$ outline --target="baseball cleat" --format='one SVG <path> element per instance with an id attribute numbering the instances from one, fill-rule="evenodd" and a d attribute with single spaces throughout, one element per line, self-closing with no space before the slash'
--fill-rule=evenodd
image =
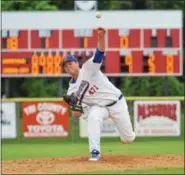
<path id="1" fill-rule="evenodd" d="M 91 156 L 89 159 L 89 161 L 98 161 L 99 160 L 101 156 L 100 157 L 100 152 L 95 149 L 93 151 L 92 149 Z"/>

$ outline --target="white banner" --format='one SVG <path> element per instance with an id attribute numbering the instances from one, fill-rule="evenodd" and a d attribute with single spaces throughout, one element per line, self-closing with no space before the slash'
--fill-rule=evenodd
<path id="1" fill-rule="evenodd" d="M 135 101 L 134 104 L 134 129 L 137 137 L 138 136 L 179 136 L 180 134 L 180 102 L 178 101 Z"/>
<path id="2" fill-rule="evenodd" d="M 12 102 L 2 102 L 1 111 L 1 120 L 2 134 L 2 138 L 16 138 L 17 136 L 16 118 L 16 103 Z"/>
<path id="3" fill-rule="evenodd" d="M 109 118 L 105 120 L 104 120 L 101 127 L 101 137 L 118 137 L 119 135 L 119 134 L 117 130 L 117 129 L 114 124 L 110 118 Z M 88 136 L 87 129 L 87 120 L 85 120 L 82 118 L 80 118 L 80 137 L 86 137 Z"/>

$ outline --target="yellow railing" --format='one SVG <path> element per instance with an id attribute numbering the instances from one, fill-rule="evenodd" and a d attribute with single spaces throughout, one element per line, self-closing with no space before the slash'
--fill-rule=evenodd
<path id="1" fill-rule="evenodd" d="M 158 100 L 169 100 L 169 101 L 173 100 L 177 100 L 184 101 L 185 97 L 184 99 L 184 96 L 170 96 L 154 97 L 143 97 L 135 96 L 131 96 L 129 97 L 125 97 L 127 101 L 143 100 L 149 100 L 147 101 Z M 63 98 L 41 98 L 37 97 L 39 98 L 5 98 L 1 99 L 3 103 L 4 102 L 23 102 L 38 101 L 51 101 L 49 102 L 53 101 L 57 102 L 58 101 L 63 101 Z"/>

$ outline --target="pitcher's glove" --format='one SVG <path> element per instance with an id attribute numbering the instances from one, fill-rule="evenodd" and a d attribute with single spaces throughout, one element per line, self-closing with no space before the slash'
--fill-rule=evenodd
<path id="1" fill-rule="evenodd" d="M 70 108 L 74 111 L 78 111 L 83 112 L 81 104 L 79 105 L 77 105 L 78 99 L 78 97 L 73 93 L 70 95 L 63 96 L 65 102 L 69 104 Z"/>

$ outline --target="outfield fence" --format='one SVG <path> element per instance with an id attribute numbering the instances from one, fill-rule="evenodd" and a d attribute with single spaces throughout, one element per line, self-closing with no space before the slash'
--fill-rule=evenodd
<path id="1" fill-rule="evenodd" d="M 79 119 L 73 118 L 67 104 L 63 100 L 63 98 L 6 98 L 2 100 L 2 110 L 1 108 L 2 117 L 1 121 L 5 138 L 13 139 L 17 138 L 21 139 L 30 138 L 63 138 L 71 140 L 75 142 L 83 138 L 87 138 L 87 122 L 82 118 Z M 126 97 L 127 102 L 132 123 L 135 130 L 138 136 L 181 136 L 183 133 L 181 128 L 185 126 L 181 123 L 184 121 L 184 97 L 135 97 Z M 104 121 L 101 129 L 102 133 L 102 137 L 120 137 L 114 125 L 110 119 L 109 120 Z M 157 118 L 154 120 L 155 116 Z"/>
<path id="2" fill-rule="evenodd" d="M 154 97 L 150 96 L 150 97 L 145 96 L 147 97 L 131 96 L 129 97 L 125 97 L 127 101 L 143 100 L 175 100 L 184 101 L 185 97 L 183 96 L 168 96 Z M 55 101 L 53 102 L 57 101 L 55 102 L 59 101 L 63 101 L 63 98 L 42 98 L 38 97 L 40 98 L 7 98 L 1 99 L 3 103 L 4 102 L 22 102 L 37 101 Z"/>

